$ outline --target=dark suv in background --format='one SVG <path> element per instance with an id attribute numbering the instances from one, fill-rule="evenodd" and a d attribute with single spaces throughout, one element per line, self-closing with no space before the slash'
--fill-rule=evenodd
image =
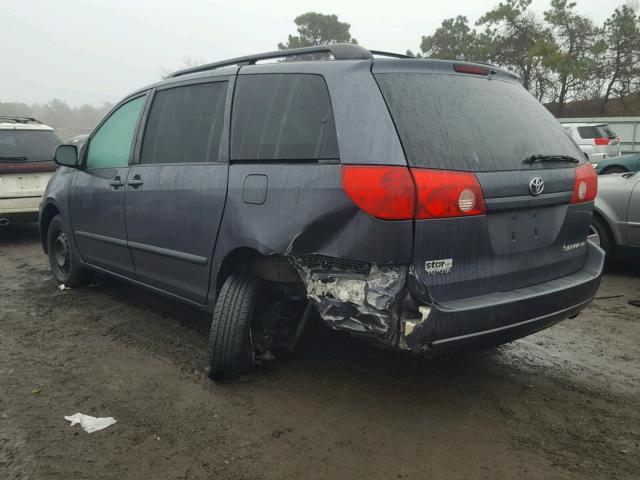
<path id="1" fill-rule="evenodd" d="M 308 319 L 316 313 L 331 326 L 383 346 L 429 355 L 494 345 L 521 337 L 578 314 L 593 298 L 601 279 L 604 251 L 586 240 L 598 183 L 592 167 L 549 112 L 524 90 L 515 76 L 496 67 L 455 61 L 420 60 L 339 44 L 238 58 L 182 71 L 128 96 L 101 122 L 80 152 L 72 145 L 58 147 L 56 161 L 63 166 L 49 184 L 41 210 L 41 233 L 56 281 L 75 287 L 88 282 L 92 271 L 105 272 L 212 312 L 209 374 L 215 379 L 227 379 L 251 367 L 268 350 L 294 347 Z"/>

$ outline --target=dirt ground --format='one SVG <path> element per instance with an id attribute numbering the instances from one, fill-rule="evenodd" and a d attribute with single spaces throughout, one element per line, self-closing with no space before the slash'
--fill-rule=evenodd
<path id="1" fill-rule="evenodd" d="M 34 226 L 0 229 L 0 479 L 227 479 L 361 479 L 439 478 L 448 479 L 640 479 L 640 308 L 627 305 L 628 300 L 640 298 L 640 264 L 627 262 L 610 266 L 595 302 L 577 318 L 494 351 L 432 361 L 380 351 L 345 336 L 316 327 L 295 356 L 277 359 L 232 384 L 215 385 L 205 377 L 207 315 L 115 280 L 101 277 L 98 286 L 60 292 L 52 279 Z M 62 417 L 76 413 L 115 417 L 119 423 L 91 435 L 70 425 Z"/>

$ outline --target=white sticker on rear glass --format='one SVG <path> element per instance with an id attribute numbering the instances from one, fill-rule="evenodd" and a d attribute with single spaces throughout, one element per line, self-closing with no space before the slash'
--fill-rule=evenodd
<path id="1" fill-rule="evenodd" d="M 425 270 L 428 275 L 446 274 L 449 273 L 452 268 L 453 264 L 453 259 L 449 259 L 429 260 L 425 262 Z"/>

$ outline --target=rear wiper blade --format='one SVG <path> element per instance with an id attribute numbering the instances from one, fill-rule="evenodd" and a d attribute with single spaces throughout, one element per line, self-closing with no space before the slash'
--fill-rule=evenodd
<path id="1" fill-rule="evenodd" d="M 527 158 L 523 161 L 523 164 L 532 164 L 546 162 L 562 162 L 579 163 L 580 161 L 579 159 L 566 155 L 552 155 L 536 154 L 538 155 L 533 155 Z"/>
<path id="2" fill-rule="evenodd" d="M 0 156 L 0 161 L 27 161 L 27 157 L 23 156 Z"/>

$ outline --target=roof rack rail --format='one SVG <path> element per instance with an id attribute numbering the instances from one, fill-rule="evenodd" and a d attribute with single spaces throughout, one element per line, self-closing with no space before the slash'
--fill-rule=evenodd
<path id="1" fill-rule="evenodd" d="M 233 58 L 225 61 L 211 63 L 182 70 L 170 74 L 167 78 L 173 78 L 184 75 L 211 70 L 228 66 L 239 65 L 252 65 L 261 60 L 275 59 L 284 57 L 297 56 L 318 53 L 330 53 L 335 60 L 348 60 L 371 59 L 373 58 L 372 52 L 357 44 L 343 43 L 335 43 L 322 46 L 306 47 L 291 49 L 281 50 L 246 56 Z"/>
<path id="2" fill-rule="evenodd" d="M 36 123 L 41 124 L 41 122 L 33 117 L 11 116 L 0 115 L 0 121 L 10 121 L 14 123 Z"/>
<path id="3" fill-rule="evenodd" d="M 371 55 L 375 55 L 393 58 L 408 59 L 415 59 L 416 57 L 409 55 L 391 52 L 382 51 L 374 50 L 370 50 Z"/>

